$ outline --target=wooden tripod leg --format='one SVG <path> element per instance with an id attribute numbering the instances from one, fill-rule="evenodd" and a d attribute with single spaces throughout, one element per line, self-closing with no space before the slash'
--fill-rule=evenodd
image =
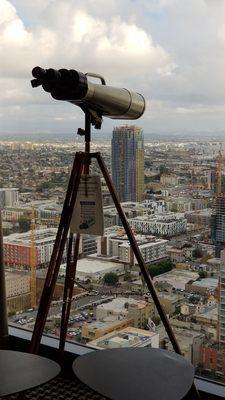
<path id="1" fill-rule="evenodd" d="M 123 225 L 130 243 L 132 249 L 134 253 L 140 268 L 142 274 L 144 278 L 147 285 L 149 291 L 155 304 L 160 317 L 162 321 L 166 331 L 176 353 L 181 354 L 181 351 L 178 343 L 170 325 L 169 321 L 163 308 L 161 305 L 158 295 L 153 284 L 153 282 L 146 268 L 142 255 L 140 251 L 133 233 L 122 208 L 117 194 L 114 187 L 106 166 L 102 157 L 100 153 L 96 153 L 91 156 L 96 158 L 106 183 L 109 190 L 111 194 L 118 213 Z M 193 399 L 200 399 L 200 397 L 194 385 L 193 384 L 192 389 L 193 395 Z"/>
<path id="2" fill-rule="evenodd" d="M 71 173 L 66 195 L 62 212 L 57 234 L 45 282 L 40 301 L 37 315 L 33 333 L 30 346 L 30 352 L 34 353 L 38 352 L 45 324 L 54 290 L 56 283 L 61 262 L 70 224 L 75 203 L 83 166 L 86 158 L 85 153 L 78 152 L 80 153 L 76 153 Z"/>
<path id="3" fill-rule="evenodd" d="M 62 356 L 63 350 L 64 352 L 67 331 L 68 323 L 70 312 L 73 293 L 74 283 L 77 263 L 79 251 L 80 235 L 81 234 L 77 234 L 75 243 L 74 250 L 73 260 L 71 261 L 72 252 L 73 238 L 73 234 L 70 234 L 68 250 L 67 257 L 67 264 L 65 281 L 64 288 L 63 302 L 62 313 L 59 349 Z"/>

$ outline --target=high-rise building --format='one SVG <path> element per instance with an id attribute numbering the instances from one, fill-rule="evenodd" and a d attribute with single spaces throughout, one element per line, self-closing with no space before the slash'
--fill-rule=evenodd
<path id="1" fill-rule="evenodd" d="M 225 250 L 222 250 L 221 253 L 220 273 L 219 276 L 220 290 L 219 309 L 219 339 L 221 344 L 225 345 Z"/>
<path id="2" fill-rule="evenodd" d="M 112 178 L 117 192 L 121 201 L 136 201 L 138 202 L 143 200 L 144 180 L 144 141 L 143 132 L 141 128 L 134 126 L 126 126 L 115 127 L 113 131 L 112 144 Z"/>
<path id="3" fill-rule="evenodd" d="M 225 248 L 225 195 L 221 194 L 215 198 L 215 202 L 212 215 L 211 230 L 211 234 L 213 241 L 214 239 L 215 247 L 215 251 L 216 257 L 220 257 L 220 251 Z"/>
<path id="4" fill-rule="evenodd" d="M 213 210 L 211 222 L 211 236 L 215 244 L 215 253 L 216 257 L 220 257 L 220 253 L 222 249 L 225 249 L 225 197 L 224 184 L 223 186 L 224 181 L 223 170 L 222 172 L 223 164 L 223 157 L 220 149 L 217 159 L 217 168 L 216 191 L 216 195 Z"/>

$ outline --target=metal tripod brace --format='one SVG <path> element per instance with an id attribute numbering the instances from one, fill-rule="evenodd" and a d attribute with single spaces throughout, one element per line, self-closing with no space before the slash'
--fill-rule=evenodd
<path id="1" fill-rule="evenodd" d="M 68 186 L 60 221 L 48 270 L 39 304 L 36 320 L 30 346 L 30 352 L 38 354 L 38 352 L 43 332 L 50 306 L 58 275 L 65 246 L 68 234 L 80 180 L 82 174 L 88 174 L 91 159 L 96 159 L 106 183 L 111 195 L 132 249 L 134 253 L 147 286 L 169 338 L 176 353 L 181 354 L 181 350 L 173 332 L 165 312 L 162 306 L 150 275 L 146 268 L 144 261 L 131 228 L 123 210 L 104 161 L 100 153 L 90 153 L 90 147 L 91 125 L 92 117 L 89 111 L 85 111 L 85 130 L 78 129 L 79 133 L 85 136 L 85 152 L 76 152 Z M 73 234 L 70 232 L 68 247 L 66 273 L 64 289 L 62 313 L 59 348 L 61 354 L 64 352 L 66 337 L 71 305 L 79 249 L 80 234 L 77 234 L 74 249 L 73 260 L 71 261 L 73 241 Z M 194 384 L 189 392 L 192 400 L 201 398 Z"/>

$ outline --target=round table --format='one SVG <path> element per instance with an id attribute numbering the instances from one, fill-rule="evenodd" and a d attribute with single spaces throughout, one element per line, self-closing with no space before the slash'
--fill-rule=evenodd
<path id="1" fill-rule="evenodd" d="M 28 353 L 14 351 L 4 350 L 0 350 L 0 396 L 4 396 L 25 391 L 32 388 L 36 387 L 49 381 L 58 375 L 60 371 L 60 366 L 55 362 L 49 359 L 36 355 Z"/>
<path id="2" fill-rule="evenodd" d="M 169 352 L 165 350 L 152 348 L 120 348 L 118 349 L 97 350 L 79 357 L 73 362 L 73 370 L 76 376 L 85 384 L 107 398 L 115 400 L 181 400 L 188 392 L 192 385 L 194 378 L 194 367 L 181 356 L 175 353 Z"/>

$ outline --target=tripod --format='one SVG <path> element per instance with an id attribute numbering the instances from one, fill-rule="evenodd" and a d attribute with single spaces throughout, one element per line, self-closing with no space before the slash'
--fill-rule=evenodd
<path id="1" fill-rule="evenodd" d="M 87 110 L 85 110 L 85 130 L 78 129 L 78 133 L 85 136 L 85 152 L 76 152 L 74 161 L 66 194 L 58 230 L 53 250 L 48 270 L 40 301 L 36 320 L 30 346 L 30 352 L 34 353 L 38 352 L 51 301 L 56 283 L 63 254 L 70 226 L 73 211 L 76 200 L 79 185 L 82 173 L 89 174 L 89 168 L 92 158 L 96 160 L 110 192 L 121 221 L 130 243 L 132 249 L 139 265 L 140 269 L 164 326 L 175 352 L 181 354 L 180 348 L 170 325 L 167 317 L 160 303 L 158 295 L 155 289 L 151 278 L 147 270 L 141 253 L 139 249 L 133 233 L 123 210 L 104 161 L 99 152 L 93 153 L 90 152 L 91 123 L 93 123 L 93 115 Z M 77 234 L 74 247 L 73 258 L 72 262 L 73 234 L 70 233 L 68 245 L 66 273 L 64 288 L 62 313 L 59 349 L 62 355 L 64 350 L 74 284 L 79 248 L 80 234 Z M 199 395 L 193 384 L 191 391 L 192 391 L 192 399 L 200 399 Z"/>

